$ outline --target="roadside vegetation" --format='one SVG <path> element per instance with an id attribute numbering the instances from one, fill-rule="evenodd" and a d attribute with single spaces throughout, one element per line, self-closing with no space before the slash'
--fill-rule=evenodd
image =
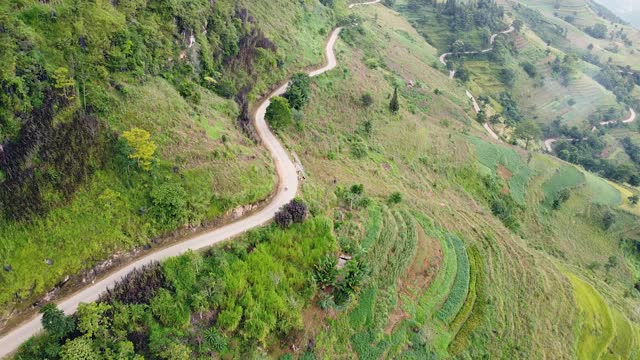
<path id="1" fill-rule="evenodd" d="M 14 358 L 73 359 L 78 353 L 87 358 L 266 358 L 289 359 L 353 358 L 366 359 L 395 358 L 421 359 L 454 358 L 637 358 L 640 287 L 640 236 L 631 197 L 638 194 L 637 187 L 616 185 L 594 173 L 626 166 L 616 162 L 596 161 L 599 137 L 553 145 L 574 155 L 582 168 L 539 151 L 540 130 L 549 135 L 578 111 L 551 125 L 540 125 L 543 115 L 591 102 L 590 97 L 552 100 L 551 110 L 535 110 L 523 105 L 523 91 L 561 93 L 577 84 L 596 85 L 590 76 L 596 73 L 574 55 L 533 43 L 531 20 L 512 22 L 518 32 L 497 37 L 494 51 L 472 57 L 451 59 L 459 78 L 453 81 L 437 57 L 448 50 L 486 48 L 489 34 L 507 29 L 507 16 L 520 16 L 529 10 L 499 7 L 494 1 L 460 2 L 389 1 L 348 11 L 339 1 L 297 5 L 281 1 L 246 3 L 254 22 L 279 49 L 261 58 L 276 67 L 246 94 L 247 102 L 227 100 L 196 80 L 200 103 L 178 96 L 189 120 L 193 109 L 217 109 L 231 124 L 249 108 L 243 107 L 278 80 L 276 74 L 293 73 L 291 89 L 269 105 L 267 119 L 285 146 L 297 155 L 305 171 L 298 198 L 280 209 L 273 223 L 201 253 L 188 253 L 133 273 L 95 303 L 82 305 L 73 317 L 64 317 L 52 304 L 42 307 L 44 332 L 26 343 Z M 201 184 L 173 166 L 188 159 L 172 146 L 175 136 L 160 131 L 170 120 L 148 129 L 137 121 L 119 123 L 123 116 L 110 116 L 118 130 L 119 161 L 128 165 L 109 170 L 120 175 L 138 200 L 130 211 L 145 220 L 145 229 L 156 236 L 204 217 L 218 215 L 237 205 L 267 196 L 274 182 L 270 163 L 239 128 L 203 121 L 202 133 L 218 139 L 220 160 L 235 164 L 254 155 L 264 166 L 242 184 L 263 189 L 231 204 L 195 207 L 197 199 L 223 199 L 237 191 L 213 189 L 203 197 Z M 309 59 L 321 61 L 323 41 L 333 21 L 345 25 L 336 46 L 338 67 L 311 80 L 295 71 Z M 130 206 L 131 200 L 112 195 L 103 213 Z M 489 139 L 482 123 L 488 122 L 500 132 L 502 142 Z M 475 114 L 467 90 L 476 94 L 483 115 Z M 169 80 L 152 79 L 169 93 L 177 91 Z M 597 120 L 617 103 L 611 93 Z M 617 140 L 633 154 L 634 136 Z M 212 162 L 194 149 L 191 153 L 203 167 Z M 584 129 L 567 126 L 565 134 L 588 135 Z M 278 19 L 265 15 L 272 9 L 288 9 Z M 60 72 L 60 93 L 64 96 L 66 73 Z M 583 141 L 595 147 L 575 152 Z M 79 268 L 92 249 L 77 258 Z M 594 98 L 607 91 L 595 86 Z M 140 109 L 150 107 L 141 96 Z M 4 272 L 8 282 L 15 271 Z M 24 244 L 32 233 L 23 232 Z"/>
<path id="2" fill-rule="evenodd" d="M 332 21 L 333 10 L 319 3 L 297 5 L 282 1 L 260 4 L 231 1 L 152 3 L 91 3 L 27 1 L 0 5 L 1 86 L 4 94 L 0 103 L 0 257 L 6 270 L 0 274 L 0 311 L 4 320 L 17 303 L 19 311 L 70 276 L 86 270 L 116 254 L 157 244 L 170 234 L 225 219 L 238 207 L 257 203 L 268 198 L 276 181 L 272 163 L 256 141 L 249 116 L 249 104 L 289 72 L 322 61 L 321 46 Z M 276 9 L 286 9 L 287 17 L 305 17 L 305 24 L 262 22 Z M 278 36 L 287 24 L 302 31 L 291 31 L 291 39 Z M 298 52 L 283 52 L 295 41 Z M 264 33 L 276 35 L 271 40 Z"/>

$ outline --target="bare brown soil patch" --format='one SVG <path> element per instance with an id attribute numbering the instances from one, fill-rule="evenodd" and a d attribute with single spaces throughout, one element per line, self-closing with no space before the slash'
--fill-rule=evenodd
<path id="1" fill-rule="evenodd" d="M 442 261 L 442 252 L 439 241 L 435 238 L 427 237 L 422 227 L 418 225 L 417 230 L 417 249 L 416 254 L 412 262 L 407 271 L 406 276 L 398 280 L 398 292 L 399 296 L 407 297 L 413 300 L 417 299 L 421 292 L 428 288 L 430 284 L 433 280 Z M 403 310 L 403 300 L 399 299 L 396 307 L 389 317 L 385 331 L 386 334 L 390 334 L 397 325 L 401 323 L 403 319 L 408 319 L 409 315 Z"/>
<path id="2" fill-rule="evenodd" d="M 509 190 L 508 185 L 506 185 L 512 176 L 512 173 L 505 167 L 501 164 L 498 167 L 497 172 L 500 177 L 505 180 L 505 185 L 501 192 L 504 194 L 508 194 Z"/>

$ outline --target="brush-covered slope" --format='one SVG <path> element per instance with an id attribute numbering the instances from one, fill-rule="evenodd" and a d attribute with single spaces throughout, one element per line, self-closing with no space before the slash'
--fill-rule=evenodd
<path id="1" fill-rule="evenodd" d="M 293 124 L 278 129 L 279 139 L 299 156 L 306 176 L 298 192 L 309 213 L 292 226 L 285 219 L 201 254 L 187 254 L 138 272 L 95 304 L 83 305 L 75 318 L 55 317 L 54 310 L 46 309 L 63 327 L 52 327 L 26 344 L 15 357 L 19 359 L 38 358 L 50 353 L 62 358 L 80 349 L 97 358 L 111 354 L 167 359 L 220 358 L 311 359 L 315 358 L 406 359 L 457 358 L 558 359 L 637 358 L 640 294 L 637 289 L 640 270 L 638 219 L 622 195 L 629 190 L 549 155 L 491 140 L 479 122 L 461 81 L 448 79 L 448 72 L 438 63 L 439 52 L 405 9 L 406 3 L 398 1 L 393 10 L 380 4 L 333 12 L 344 27 L 336 47 L 338 67 L 310 81 L 309 102 L 293 114 Z M 290 23 L 262 20 L 256 15 L 257 27 L 268 33 L 282 29 L 272 38 L 320 57 L 312 48 L 324 30 L 296 32 Z M 280 2 L 252 3 L 253 11 L 279 6 Z M 473 90 L 488 91 L 478 82 Z M 399 109 L 393 112 L 394 98 L 398 99 Z M 287 13 L 281 19 L 300 19 Z"/>
<path id="2" fill-rule="evenodd" d="M 0 261 L 4 269 L 0 274 L 0 313 L 8 314 L 15 302 L 20 310 L 67 278 L 117 253 L 155 244 L 174 231 L 182 232 L 227 217 L 235 208 L 269 198 L 276 180 L 271 160 L 254 141 L 248 104 L 291 71 L 322 61 L 322 45 L 333 22 L 333 10 L 319 3 L 212 1 L 53 1 L 19 1 L 0 4 L 0 216 Z M 267 22 L 273 13 L 287 14 L 277 22 Z"/>

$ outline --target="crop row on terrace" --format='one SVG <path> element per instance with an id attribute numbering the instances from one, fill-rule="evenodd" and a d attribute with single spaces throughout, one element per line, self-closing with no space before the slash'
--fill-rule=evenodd
<path id="1" fill-rule="evenodd" d="M 567 273 L 567 276 L 573 285 L 578 308 L 580 309 L 581 321 L 579 326 L 578 349 L 578 359 L 598 359 L 606 350 L 614 335 L 614 330 L 610 312 L 606 303 L 595 289 L 589 284 L 575 275 Z"/>
<path id="2" fill-rule="evenodd" d="M 451 323 L 462 307 L 469 292 L 470 276 L 470 272 L 469 259 L 464 242 L 458 237 L 453 235 L 449 235 L 449 239 L 453 246 L 455 252 L 457 264 L 457 271 L 455 280 L 448 294 L 447 299 L 435 316 L 447 324 Z"/>
<path id="3" fill-rule="evenodd" d="M 477 247 L 469 247 L 470 279 L 468 295 L 463 306 L 455 317 L 449 327 L 456 334 L 449 346 L 449 352 L 454 356 L 458 354 L 467 346 L 468 338 L 473 330 L 479 326 L 485 313 L 485 277 L 483 260 Z"/>

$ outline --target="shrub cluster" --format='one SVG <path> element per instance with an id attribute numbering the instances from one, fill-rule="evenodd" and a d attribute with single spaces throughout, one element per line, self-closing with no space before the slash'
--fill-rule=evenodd
<path id="1" fill-rule="evenodd" d="M 308 211 L 307 205 L 301 200 L 297 199 L 293 199 L 293 200 L 284 206 L 277 212 L 275 216 L 275 220 L 276 224 L 282 228 L 287 228 L 293 223 L 301 223 L 306 219 Z"/>

